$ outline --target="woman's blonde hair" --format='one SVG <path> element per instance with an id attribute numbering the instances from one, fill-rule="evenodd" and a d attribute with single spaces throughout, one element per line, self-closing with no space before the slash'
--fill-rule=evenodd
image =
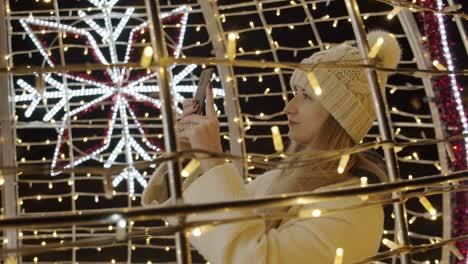
<path id="1" fill-rule="evenodd" d="M 304 145 L 291 142 L 286 153 L 294 154 L 281 169 L 280 177 L 269 190 L 268 194 L 275 194 L 306 191 L 311 191 L 317 188 L 349 179 L 352 176 L 360 176 L 351 174 L 350 170 L 357 171 L 374 175 L 382 182 L 387 181 L 387 176 L 381 165 L 383 160 L 377 158 L 369 152 L 363 152 L 350 155 L 349 161 L 343 173 L 338 175 L 337 169 L 339 160 L 337 159 L 318 162 L 312 162 L 307 164 L 301 161 L 301 153 L 305 153 L 307 157 L 314 154 L 319 155 L 327 151 L 344 149 L 353 147 L 355 144 L 349 135 L 330 114 L 314 142 L 313 146 Z"/>
<path id="2" fill-rule="evenodd" d="M 361 172 L 359 173 L 374 175 L 382 182 L 387 181 L 387 176 L 384 170 L 381 168 L 382 160 L 373 156 L 368 153 L 362 153 L 352 154 L 343 173 L 339 174 L 337 171 L 339 160 L 335 159 L 331 160 L 326 158 L 322 159 L 318 158 L 315 162 L 301 162 L 302 157 L 307 156 L 325 154 L 327 151 L 344 149 L 353 147 L 355 144 L 351 138 L 336 120 L 330 115 L 324 124 L 319 133 L 312 146 L 298 144 L 294 142 L 290 142 L 287 153 L 292 154 L 285 166 L 281 167 L 276 179 L 267 191 L 267 195 L 290 193 L 308 191 L 312 191 L 320 187 L 345 181 L 350 179 L 354 176 L 366 176 L 364 175 L 353 175 L 350 170 Z M 275 227 L 280 221 L 267 221 L 267 228 Z"/>

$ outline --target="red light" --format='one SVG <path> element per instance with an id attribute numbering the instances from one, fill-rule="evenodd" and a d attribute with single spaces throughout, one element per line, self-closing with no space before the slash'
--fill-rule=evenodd
<path id="1" fill-rule="evenodd" d="M 456 145 L 454 145 L 453 148 L 454 150 L 458 150 L 458 146 Z"/>

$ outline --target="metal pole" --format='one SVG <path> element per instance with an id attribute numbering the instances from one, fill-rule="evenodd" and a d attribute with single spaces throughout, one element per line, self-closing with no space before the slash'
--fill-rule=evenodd
<path id="1" fill-rule="evenodd" d="M 406 35 L 411 48 L 416 59 L 416 62 L 419 69 L 431 69 L 432 66 L 429 60 L 429 54 L 425 52 L 421 43 L 421 35 L 417 26 L 413 14 L 404 7 L 398 14 L 399 20 Z M 434 130 L 436 139 L 442 139 L 445 137 L 441 122 L 440 121 L 440 114 L 434 99 L 435 98 L 432 81 L 429 76 L 421 79 L 422 80 L 426 96 L 429 98 L 428 103 L 434 125 Z M 449 239 L 451 236 L 452 214 L 451 198 L 452 194 L 450 193 L 443 193 L 442 196 L 443 218 L 443 239 Z M 439 160 L 441 167 L 441 173 L 444 175 L 450 172 L 449 171 L 447 157 L 443 143 L 439 143 L 437 146 Z M 450 253 L 448 247 L 443 247 L 441 263 L 449 263 Z M 451 184 L 447 184 L 445 186 L 447 187 Z"/>
<path id="2" fill-rule="evenodd" d="M 15 138 L 16 134 L 13 125 L 14 120 L 13 116 L 14 110 L 9 101 L 9 94 L 12 90 L 9 85 L 9 75 L 1 75 L 0 78 L 0 167 L 15 167 L 16 163 L 15 160 L 16 155 L 15 142 Z M 3 216 L 8 218 L 17 216 L 17 212 L 16 208 L 17 204 L 16 197 L 16 176 L 12 173 L 0 173 L 0 176 L 3 176 L 4 180 L 3 186 L 1 186 L 2 214 Z M 0 67 L 5 68 L 10 65 L 7 63 L 14 61 L 11 59 L 6 60 L 5 57 L 9 52 L 8 46 L 7 21 L 5 18 L 6 14 L 5 4 L 8 5 L 8 1 L 0 1 Z M 7 249 L 12 249 L 17 248 L 18 244 L 17 235 L 17 230 L 14 228 L 10 228 L 4 231 L 3 235 L 8 240 L 4 248 Z"/>
<path id="3" fill-rule="evenodd" d="M 160 96 L 162 103 L 163 127 L 165 142 L 165 147 L 167 152 L 174 152 L 178 150 L 176 137 L 174 108 L 169 79 L 169 72 L 166 66 L 156 67 L 158 74 L 158 81 L 160 89 Z M 146 3 L 149 8 L 150 20 L 151 20 L 150 27 L 150 31 L 153 48 L 155 48 L 155 60 L 164 60 L 168 56 L 165 42 L 164 33 L 160 16 L 159 5 L 158 0 L 146 0 Z M 171 196 L 174 197 L 176 204 L 183 204 L 183 197 L 180 170 L 180 159 L 168 161 L 169 180 Z M 175 233 L 176 258 L 178 264 L 191 264 L 191 257 L 190 246 L 184 231 L 184 230 Z M 178 224 L 183 226 L 185 223 L 185 216 L 178 216 Z"/>
<path id="4" fill-rule="evenodd" d="M 379 126 L 378 126 L 382 141 L 394 141 L 392 130 L 390 128 L 389 118 L 384 99 L 379 87 L 376 71 L 372 69 L 365 69 L 366 72 L 374 104 L 374 108 Z M 366 64 L 372 64 L 368 57 L 369 50 L 369 46 L 358 6 L 356 0 L 345 0 L 346 7 L 352 22 L 353 30 L 355 34 L 359 50 Z M 400 245 L 403 246 L 409 245 L 408 228 L 406 218 L 406 210 L 404 204 L 400 203 L 394 203 L 393 206 L 395 216 L 397 240 Z M 394 182 L 399 180 L 399 170 L 394 149 L 393 147 L 384 147 L 383 149 L 390 182 Z M 409 254 L 401 253 L 401 264 L 407 264 L 411 263 Z M 400 197 L 400 193 L 393 192 L 391 197 L 396 198 Z"/>

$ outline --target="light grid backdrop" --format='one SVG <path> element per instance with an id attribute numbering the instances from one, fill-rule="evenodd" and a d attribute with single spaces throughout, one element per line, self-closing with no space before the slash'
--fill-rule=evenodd
<path id="1" fill-rule="evenodd" d="M 164 143 L 156 74 L 150 71 L 121 67 L 108 70 L 58 72 L 44 75 L 8 74 L 11 114 L 12 123 L 15 143 L 10 152 L 19 167 L 26 169 L 32 165 L 51 166 L 51 171 L 18 174 L 13 182 L 17 216 L 25 216 L 61 212 L 82 212 L 101 209 L 139 206 L 141 193 L 155 166 L 137 170 L 134 165 L 143 160 L 151 160 L 161 154 Z M 214 86 L 224 149 L 231 149 L 234 154 L 266 157 L 274 152 L 270 127 L 278 125 L 283 138 L 287 142 L 287 118 L 278 114 L 293 95 L 288 85 L 292 70 L 277 68 L 262 68 L 262 62 L 297 62 L 320 50 L 327 49 L 340 42 L 355 39 L 343 1 L 218 1 L 214 4 L 207 1 L 160 1 L 169 54 L 175 57 L 224 57 L 223 45 L 230 31 L 238 34 L 236 59 L 258 60 L 258 68 L 219 66 Z M 7 30 L 8 51 L 4 58 L 8 66 L 48 66 L 55 67 L 86 63 L 95 64 L 139 62 L 143 48 L 151 42 L 147 25 L 148 13 L 143 1 L 51 0 L 10 0 L 5 3 Z M 440 119 L 430 80 L 398 74 L 389 79 L 386 91 L 395 136 L 398 142 L 413 142 L 419 139 L 448 137 L 444 123 Z M 23 256 L 23 262 L 135 263 L 161 263 L 175 260 L 173 237 L 152 237 L 143 235 L 138 239 L 87 245 L 63 251 L 52 251 L 46 254 Z M 403 50 L 400 67 L 432 69 L 429 59 L 423 58 L 425 35 L 420 35 L 412 13 L 408 12 L 406 18 L 391 6 L 373 1 L 359 1 L 366 29 L 386 29 L 396 36 Z M 434 217 L 414 198 L 407 202 L 411 243 L 416 245 L 436 242 L 450 236 L 452 222 L 450 194 L 427 197 L 438 211 Z M 91 238 L 114 238 L 116 226 L 100 225 L 77 225 L 68 227 L 18 230 L 16 237 L 19 246 L 44 246 Z M 397 154 L 402 179 L 436 174 L 448 170 L 447 158 L 443 147 L 430 145 L 406 148 Z M 179 103 L 185 98 L 190 98 L 196 87 L 197 77 L 205 65 L 188 64 L 172 66 L 174 99 Z M 96 174 L 91 167 L 117 167 L 121 168 L 113 179 L 113 190 L 105 190 L 102 176 Z M 413 255 L 414 263 L 434 263 L 442 258 L 442 248 Z M 393 241 L 394 221 L 392 207 L 386 207 L 385 237 Z M 151 227 L 164 225 L 162 221 L 128 223 L 128 231 L 144 231 Z M 261 169 L 249 165 L 246 182 L 261 173 Z M 364 141 L 373 141 L 380 136 L 374 126 Z M 193 262 L 205 262 L 194 250 Z M 16 241 L 4 237 L 5 247 Z M 60 171 L 68 168 L 77 169 L 71 173 Z M 380 251 L 389 250 L 383 244 Z M 456 146 L 464 147 L 463 141 Z M 390 20 L 388 14 L 396 15 Z"/>

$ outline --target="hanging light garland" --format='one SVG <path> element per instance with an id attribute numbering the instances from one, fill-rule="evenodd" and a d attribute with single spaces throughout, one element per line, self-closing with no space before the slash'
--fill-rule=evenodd
<path id="1" fill-rule="evenodd" d="M 460 93 L 463 89 L 458 82 L 455 75 L 450 74 L 435 78 L 434 83 L 434 87 L 436 94 L 436 101 L 441 112 L 441 119 L 445 123 L 446 131 L 449 136 L 468 132 L 468 124 Z M 448 33 L 446 18 L 442 13 L 422 12 L 418 14 L 421 30 L 425 36 L 423 40 L 433 62 L 434 67 L 440 70 L 455 70 L 454 59 L 450 50 L 453 46 Z M 456 202 L 454 206 L 452 229 L 452 235 L 456 236 L 464 234 L 468 231 L 468 218 L 464 212 L 468 206 L 467 202 L 468 198 L 466 192 L 462 192 L 454 194 Z M 450 157 L 450 166 L 452 170 L 461 170 L 466 169 L 468 158 L 467 152 L 468 148 L 468 141 L 466 139 L 450 143 L 452 144 L 447 147 L 451 148 Z M 425 7 L 441 10 L 445 8 L 442 0 L 418 0 L 418 4 Z M 455 244 L 465 257 L 468 250 L 468 241 L 460 241 Z M 460 259 L 458 263 L 463 263 Z"/>

